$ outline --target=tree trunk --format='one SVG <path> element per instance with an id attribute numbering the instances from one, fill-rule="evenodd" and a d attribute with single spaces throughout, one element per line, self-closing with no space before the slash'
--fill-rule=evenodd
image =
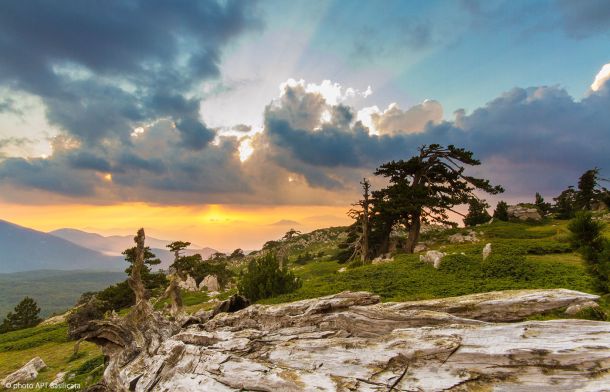
<path id="1" fill-rule="evenodd" d="M 413 215 L 411 224 L 409 228 L 409 232 L 406 244 L 406 249 L 405 249 L 407 253 L 414 253 L 414 249 L 418 241 L 421 227 L 421 217 L 419 212 Z"/>
<path id="2" fill-rule="evenodd" d="M 370 183 L 366 178 L 360 183 L 363 188 L 363 199 L 360 203 L 362 207 L 363 211 L 362 220 L 362 229 L 363 231 L 361 247 L 361 261 L 363 265 L 369 260 L 369 216 L 370 194 L 369 192 L 370 188 Z"/>
<path id="3" fill-rule="evenodd" d="M 144 248 L 145 236 L 144 229 L 138 229 L 137 236 L 133 239 L 136 243 L 136 258 L 130 275 L 127 282 L 134 293 L 136 306 L 145 299 L 145 288 L 141 276 L 141 271 L 143 268 L 144 262 L 145 246 Z"/>

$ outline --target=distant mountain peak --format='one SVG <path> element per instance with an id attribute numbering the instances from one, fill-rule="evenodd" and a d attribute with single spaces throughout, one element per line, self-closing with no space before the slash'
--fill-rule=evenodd
<path id="1" fill-rule="evenodd" d="M 12 223 L 4 220 L 0 220 L 0 247 L 2 251 L 0 255 L 0 273 L 15 272 L 43 269 L 71 270 L 75 269 L 86 270 L 122 270 L 124 266 L 120 258 L 105 255 L 100 252 L 56 236 Z"/>

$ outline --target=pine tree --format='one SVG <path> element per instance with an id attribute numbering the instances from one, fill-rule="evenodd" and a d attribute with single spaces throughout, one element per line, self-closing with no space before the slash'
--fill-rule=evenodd
<path id="1" fill-rule="evenodd" d="M 599 169 L 595 168 L 584 172 L 579 179 L 578 184 L 578 192 L 576 200 L 578 208 L 586 210 L 591 210 L 591 204 L 595 197 L 598 192 L 597 192 L 596 188 L 598 184 L 598 179 Z"/>
<path id="2" fill-rule="evenodd" d="M 594 279 L 595 286 L 600 292 L 607 293 L 610 291 L 610 241 L 604 238 L 602 233 L 604 228 L 604 224 L 593 219 L 591 212 L 585 211 L 578 211 L 574 219 L 569 223 L 568 227 L 571 233 L 571 240 L 572 244 L 581 254 L 586 264 L 587 270 Z"/>
<path id="3" fill-rule="evenodd" d="M 20 329 L 29 328 L 35 326 L 42 321 L 39 317 L 40 309 L 32 298 L 26 296 L 14 309 L 13 311 L 8 313 L 2 324 L 1 328 L 2 332 L 6 332 Z"/>
<path id="4" fill-rule="evenodd" d="M 508 204 L 504 201 L 499 201 L 493 214 L 493 218 L 503 221 L 507 221 L 509 220 L 508 211 Z"/>
<path id="5" fill-rule="evenodd" d="M 463 219 L 465 226 L 475 226 L 479 224 L 487 223 L 491 218 L 486 209 L 490 207 L 484 200 L 472 199 L 469 203 L 469 208 L 467 216 Z"/>
<path id="6" fill-rule="evenodd" d="M 536 192 L 535 197 L 535 205 L 543 216 L 548 213 L 551 207 L 550 203 L 546 203 L 540 193 Z"/>
<path id="7" fill-rule="evenodd" d="M 436 144 L 419 148 L 419 154 L 407 160 L 393 161 L 383 164 L 376 170 L 375 175 L 386 177 L 390 182 L 389 186 L 381 190 L 373 192 L 373 215 L 370 221 L 376 226 L 370 235 L 378 238 L 377 254 L 385 253 L 389 245 L 389 237 L 393 228 L 397 224 L 404 225 L 408 232 L 406 251 L 412 253 L 418 241 L 422 223 L 433 222 L 456 225 L 449 218 L 447 212 L 451 211 L 463 215 L 453 210 L 454 206 L 467 203 L 475 197 L 473 192 L 478 189 L 492 194 L 503 192 L 502 186 L 491 186 L 488 180 L 477 178 L 464 174 L 465 166 L 479 165 L 480 161 L 474 159 L 472 152 L 450 145 L 446 148 Z"/>
<path id="8" fill-rule="evenodd" d="M 557 214 L 557 219 L 571 219 L 574 215 L 576 210 L 577 198 L 577 193 L 572 186 L 570 186 L 560 194 L 560 195 L 553 199 L 555 202 L 554 209 Z"/>

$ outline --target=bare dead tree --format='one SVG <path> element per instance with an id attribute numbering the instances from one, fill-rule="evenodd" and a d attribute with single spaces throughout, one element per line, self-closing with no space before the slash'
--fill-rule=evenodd
<path id="1" fill-rule="evenodd" d="M 145 236 L 144 229 L 140 228 L 137 233 L 137 235 L 134 239 L 136 246 L 136 258 L 130 275 L 128 279 L 128 284 L 134 293 L 136 306 L 143 301 L 146 301 L 146 290 L 141 277 L 141 272 L 144 265 L 145 244 Z"/>
<path id="2" fill-rule="evenodd" d="M 358 208 L 351 209 L 348 213 L 349 216 L 361 223 L 361 232 L 359 237 L 353 244 L 354 251 L 349 260 L 353 260 L 359 256 L 362 264 L 364 264 L 369 261 L 369 257 L 370 253 L 369 248 L 369 240 L 370 226 L 369 222 L 371 202 L 370 197 L 370 189 L 371 185 L 369 179 L 364 178 L 360 183 L 362 187 L 362 199 L 357 202 L 353 206 Z"/>

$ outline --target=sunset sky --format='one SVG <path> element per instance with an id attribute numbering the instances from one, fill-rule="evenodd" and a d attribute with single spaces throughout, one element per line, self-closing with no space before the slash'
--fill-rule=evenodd
<path id="1" fill-rule="evenodd" d="M 293 227 L 302 231 L 350 223 L 345 213 L 358 197 L 358 181 L 384 161 L 410 157 L 422 143 L 453 144 L 471 149 L 484 163 L 473 172 L 506 188 L 503 200 L 531 201 L 536 191 L 551 199 L 588 169 L 600 166 L 602 176 L 610 177 L 610 1 L 533 1 L 367 1 L 363 0 L 307 1 L 40 1 L 0 1 L 0 219 L 45 231 L 68 227 L 106 234 L 130 234 L 143 225 L 155 237 L 186 240 L 222 249 L 255 248 Z"/>

